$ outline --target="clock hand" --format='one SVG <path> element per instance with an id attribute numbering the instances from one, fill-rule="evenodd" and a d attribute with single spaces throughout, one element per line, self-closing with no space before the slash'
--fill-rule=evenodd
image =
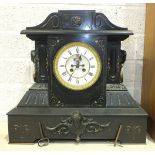
<path id="1" fill-rule="evenodd" d="M 69 82 L 74 73 L 76 69 L 77 68 L 75 68 L 69 78 L 68 80 Z"/>
<path id="2" fill-rule="evenodd" d="M 80 62 L 82 59 L 81 55 L 83 54 L 80 54 L 79 59 Z"/>
<path id="3" fill-rule="evenodd" d="M 80 65 L 80 64 L 78 65 L 84 67 L 85 65 L 84 64 Z M 74 66 L 78 66 L 76 65 L 72 65 L 74 64 L 70 65 L 73 67 Z"/>
<path id="4" fill-rule="evenodd" d="M 80 63 L 78 59 L 76 66 L 76 68 L 79 68 L 79 63 Z"/>
<path id="5" fill-rule="evenodd" d="M 75 63 L 76 61 L 77 69 L 79 65 L 78 65 L 82 59 L 81 55 L 82 57 L 82 54 L 76 54 L 76 57 L 74 59 Z"/>
<path id="6" fill-rule="evenodd" d="M 80 64 L 80 62 L 82 59 L 81 55 L 82 55 L 81 53 L 79 56 L 78 54 L 77 64 L 76 68 L 79 68 Z"/>
<path id="7" fill-rule="evenodd" d="M 77 53 L 76 56 L 73 60 L 74 60 L 75 64 L 74 66 L 76 66 L 76 68 L 80 68 L 78 67 L 79 65 L 79 57 Z M 72 64 L 72 66 L 73 66 L 73 65 Z"/>

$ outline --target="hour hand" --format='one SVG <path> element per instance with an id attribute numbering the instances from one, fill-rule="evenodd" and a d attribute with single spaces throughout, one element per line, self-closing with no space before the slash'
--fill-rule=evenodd
<path id="1" fill-rule="evenodd" d="M 70 81 L 75 71 L 75 69 L 74 69 L 68 80 L 69 81 Z"/>

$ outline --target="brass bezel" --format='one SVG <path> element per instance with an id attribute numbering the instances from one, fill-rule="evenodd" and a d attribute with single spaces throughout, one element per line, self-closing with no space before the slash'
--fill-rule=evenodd
<path id="1" fill-rule="evenodd" d="M 76 91 L 84 90 L 90 87 L 94 84 L 95 84 L 99 77 L 101 73 L 102 67 L 102 65 L 100 57 L 96 50 L 90 45 L 82 42 L 73 42 L 69 43 L 65 45 L 61 48 L 58 50 L 53 62 L 53 68 L 54 74 L 57 80 L 64 86 L 69 89 Z M 81 46 L 86 48 L 90 50 L 88 51 L 91 51 L 95 57 L 97 62 L 97 71 L 93 79 L 89 82 L 83 85 L 73 85 L 65 81 L 61 78 L 61 75 L 58 70 L 58 62 L 61 56 L 66 49 L 73 47 L 74 46 Z"/>

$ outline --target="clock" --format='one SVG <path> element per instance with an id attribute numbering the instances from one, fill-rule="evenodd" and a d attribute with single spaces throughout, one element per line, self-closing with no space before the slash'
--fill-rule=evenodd
<path id="1" fill-rule="evenodd" d="M 65 87 L 72 90 L 77 91 L 83 90 L 88 88 L 92 86 L 98 79 L 101 73 L 102 66 L 101 63 L 100 57 L 95 49 L 90 45 L 85 43 L 79 42 L 72 42 L 63 46 L 57 53 L 54 60 L 53 71 L 54 69 L 54 74 L 58 81 Z"/>
<path id="2" fill-rule="evenodd" d="M 27 91 L 16 108 L 15 108 L 8 113 L 8 121 L 9 143 L 31 143 L 38 142 L 38 146 L 44 146 L 55 140 L 71 140 L 75 139 L 78 143 L 81 140 L 115 140 L 115 146 L 119 140 L 122 143 L 145 143 L 146 135 L 147 115 L 131 96 L 125 86 L 123 85 L 122 68 L 126 58 L 126 51 L 121 50 L 121 42 L 127 38 L 133 33 L 126 28 L 122 28 L 112 24 L 104 14 L 95 12 L 95 10 L 61 10 L 56 13 L 52 13 L 39 25 L 32 27 L 28 27 L 20 33 L 26 34 L 26 36 L 35 42 L 35 49 L 31 53 L 31 58 L 34 63 L 35 73 L 33 86 Z"/>

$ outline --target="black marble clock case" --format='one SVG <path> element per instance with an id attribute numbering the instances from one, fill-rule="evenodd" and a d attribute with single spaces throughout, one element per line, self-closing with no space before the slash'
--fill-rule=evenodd
<path id="1" fill-rule="evenodd" d="M 91 35 L 88 37 L 87 35 L 83 34 L 65 34 L 62 36 L 57 36 L 53 35 L 53 36 L 47 38 L 47 46 L 48 50 L 47 51 L 47 55 L 49 67 L 49 73 L 48 71 L 49 79 L 49 92 L 50 103 L 52 107 L 58 106 L 56 105 L 59 104 L 52 100 L 56 97 L 59 101 L 62 107 L 88 107 L 92 106 L 100 97 L 100 106 L 105 106 L 106 102 L 105 100 L 106 96 L 106 75 L 107 61 L 106 63 L 107 57 L 107 38 L 103 36 L 99 37 L 95 35 Z M 59 83 L 55 77 L 53 71 L 53 62 L 56 54 L 59 49 L 70 42 L 83 42 L 88 44 L 94 47 L 98 53 L 101 59 L 102 63 L 102 70 L 101 75 L 96 83 L 89 88 L 85 90 L 79 91 L 74 91 L 66 88 Z M 102 41 L 102 45 L 99 45 L 97 41 L 100 39 Z"/>
<path id="2" fill-rule="evenodd" d="M 35 50 L 31 51 L 31 58 L 35 66 L 35 71 L 34 78 L 35 84 L 29 89 L 21 100 L 17 107 L 12 110 L 8 113 L 8 120 L 9 142 L 12 143 L 33 143 L 45 137 L 50 140 L 71 140 L 75 139 L 76 141 L 92 139 L 97 140 L 115 140 L 115 142 L 119 141 L 122 143 L 145 143 L 146 139 L 147 115 L 143 109 L 136 102 L 131 96 L 126 88 L 123 84 L 122 67 L 126 58 L 126 51 L 121 50 L 121 41 L 134 34 L 126 28 L 119 27 L 113 24 L 102 13 L 97 13 L 93 10 L 65 10 L 50 14 L 40 25 L 33 27 L 28 27 L 20 33 L 26 34 L 26 36 L 35 42 Z M 72 91 L 62 86 L 56 79 L 53 73 L 53 60 L 56 53 L 61 47 L 70 42 L 83 42 L 89 44 L 95 48 L 100 56 L 103 67 L 101 75 L 96 83 L 91 87 L 82 91 Z"/>

